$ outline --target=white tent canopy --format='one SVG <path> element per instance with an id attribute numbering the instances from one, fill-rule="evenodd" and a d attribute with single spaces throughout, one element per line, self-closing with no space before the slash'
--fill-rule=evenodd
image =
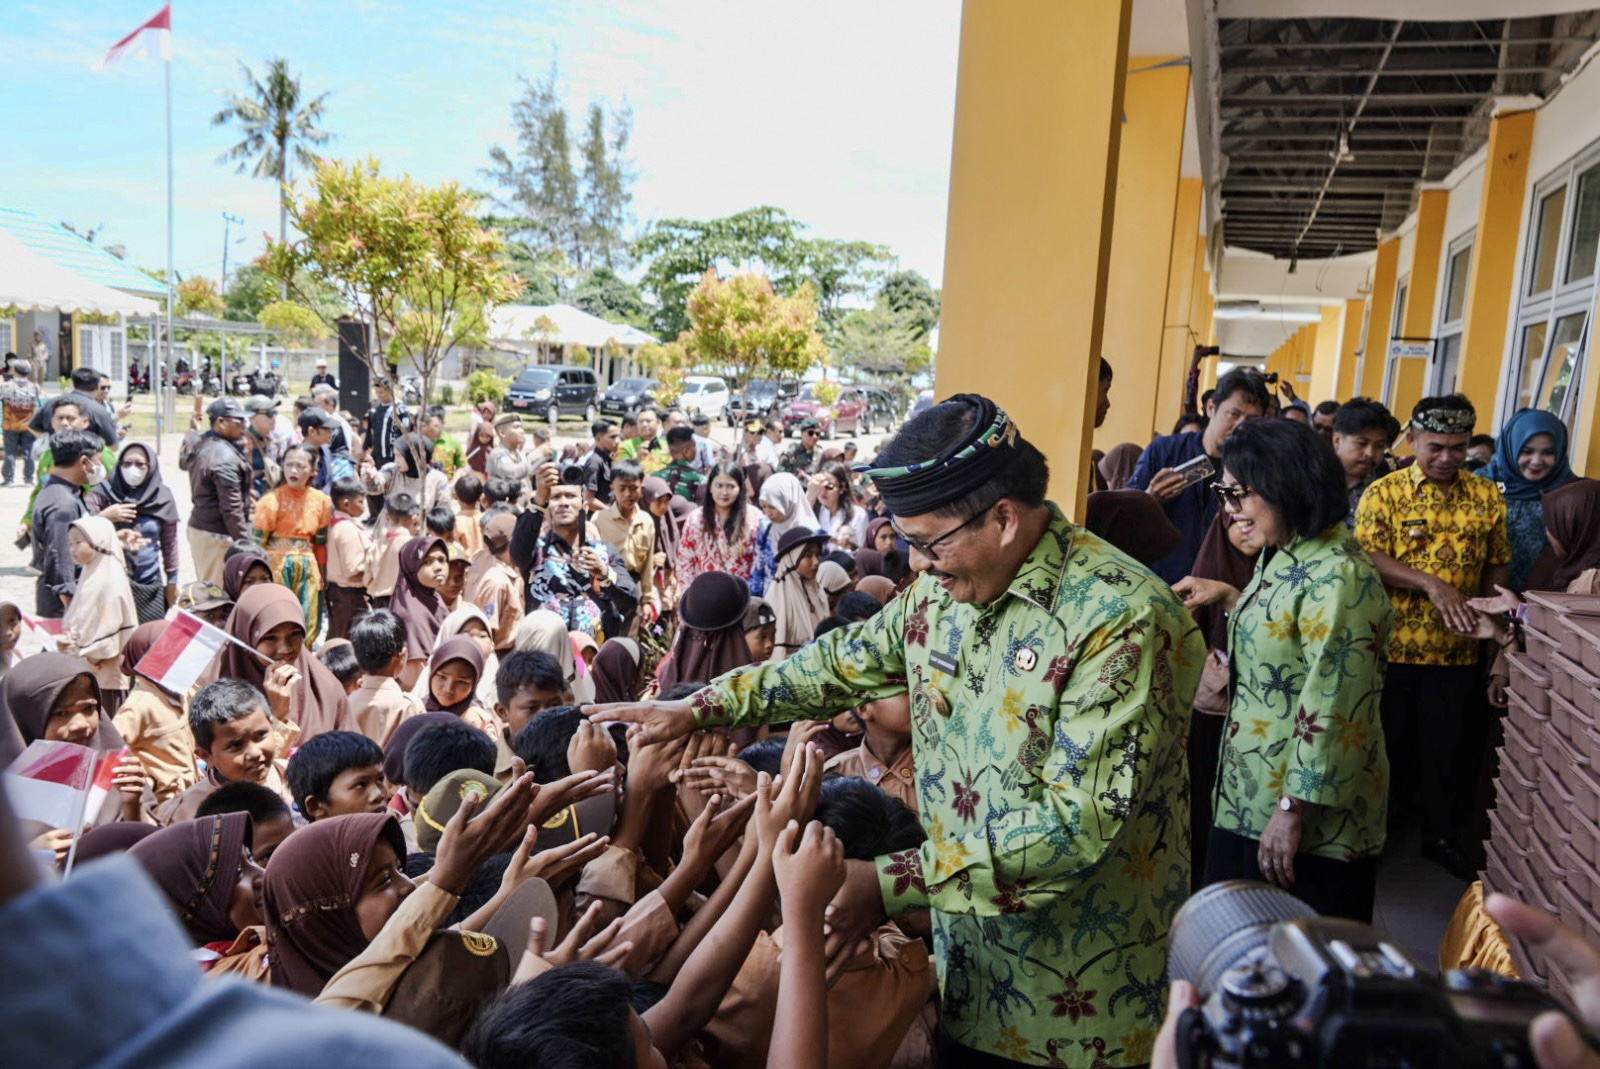
<path id="1" fill-rule="evenodd" d="M 565 346 L 581 345 L 592 351 L 602 350 L 611 341 L 630 349 L 656 341 L 654 337 L 629 325 L 611 323 L 569 305 L 546 306 L 503 305 L 490 311 L 488 333 L 495 348 L 531 352 L 540 344 Z M 554 327 L 543 332 L 538 325 L 540 318 L 548 320 Z"/>
<path id="2" fill-rule="evenodd" d="M 52 311 L 106 315 L 155 315 L 161 310 L 158 302 L 122 292 L 86 278 L 45 258 L 8 233 L 0 230 L 0 307 L 13 306 L 22 311 Z"/>

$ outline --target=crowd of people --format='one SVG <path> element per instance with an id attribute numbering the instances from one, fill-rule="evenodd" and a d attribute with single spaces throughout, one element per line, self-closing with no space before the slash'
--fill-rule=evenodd
<path id="1" fill-rule="evenodd" d="M 63 1014 L 26 997 L 49 926 L 93 915 L 97 940 L 74 954 L 107 983 L 141 969 L 140 990 L 109 993 L 102 1045 L 157 1052 L 166 1035 L 194 1045 L 252 1017 L 372 1057 L 405 1047 L 407 1064 L 809 1066 L 1137 1065 L 1149 1062 L 1166 1006 L 1166 933 L 1178 905 L 1200 885 L 1265 879 L 1327 914 L 1369 920 L 1389 828 L 1414 810 L 1427 856 L 1462 876 L 1475 869 L 1504 674 L 1525 588 L 1600 592 L 1600 483 L 1572 474 L 1566 427 L 1545 412 L 1517 412 L 1474 472 L 1477 413 L 1461 395 L 1424 398 L 1405 427 L 1375 400 L 1307 405 L 1251 369 L 1228 371 L 1169 435 L 1099 456 L 1082 522 L 1048 500 L 1049 464 L 987 397 L 960 394 L 911 419 L 870 458 L 821 439 L 821 425 L 750 422 L 730 447 L 677 408 L 595 421 L 575 444 L 484 402 L 458 437 L 444 407 L 407 408 L 380 379 L 370 412 L 345 413 L 329 380 L 296 401 L 220 398 L 199 411 L 178 456 L 191 504 L 182 516 L 153 447 L 127 437 L 93 370 L 74 372 L 72 391 L 44 401 L 19 360 L 0 398 L 31 439 L 26 533 L 39 574 L 32 609 L 0 602 L 2 763 L 36 740 L 76 742 L 105 755 L 111 789 L 82 829 L 0 819 L 3 1018 L 33 1012 L 25 1064 L 64 1064 L 81 1039 L 42 1026 Z M 187 693 L 169 691 L 148 657 L 180 611 L 221 629 L 221 651 Z M 43 883 L 27 852 L 74 871 L 63 884 Z M 1102 363 L 1098 424 L 1111 404 L 1112 367 Z"/>

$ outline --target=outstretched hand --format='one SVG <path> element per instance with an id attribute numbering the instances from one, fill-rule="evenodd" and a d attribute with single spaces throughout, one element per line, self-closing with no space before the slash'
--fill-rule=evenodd
<path id="1" fill-rule="evenodd" d="M 688 698 L 676 701 L 651 701 L 632 703 L 617 703 L 583 706 L 581 712 L 591 720 L 601 724 L 616 722 L 641 725 L 644 730 L 642 744 L 654 744 L 668 742 L 690 734 L 697 727 Z"/>

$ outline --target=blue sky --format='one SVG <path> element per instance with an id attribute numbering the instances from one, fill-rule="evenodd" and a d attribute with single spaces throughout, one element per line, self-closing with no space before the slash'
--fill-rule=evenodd
<path id="1" fill-rule="evenodd" d="M 490 193 L 482 173 L 490 144 L 514 145 L 509 116 L 521 73 L 542 77 L 559 53 L 561 87 L 576 119 L 592 100 L 634 108 L 635 214 L 639 223 L 672 216 L 714 217 L 760 204 L 780 205 L 821 236 L 877 241 L 938 284 L 942 266 L 960 0 L 670 0 L 386 2 L 375 0 L 275 0 L 267 5 L 180 0 L 174 3 L 174 128 L 176 175 L 176 265 L 181 274 L 219 275 L 225 211 L 245 218 L 245 241 L 232 245 L 230 264 L 257 255 L 265 232 L 277 233 L 273 186 L 214 162 L 238 138 L 208 123 L 227 89 L 242 88 L 241 61 L 259 69 L 269 55 L 285 55 L 308 91 L 332 90 L 325 126 L 340 136 L 326 150 L 338 156 L 377 156 L 388 169 L 431 182 L 454 178 Z M 85 227 L 105 223 L 104 241 L 125 244 L 135 262 L 158 268 L 166 259 L 161 65 L 154 45 L 102 72 L 91 69 L 113 42 L 155 13 L 161 0 L 67 0 L 63 3 L 10 3 L 0 34 L 0 51 L 11 59 L 0 97 L 12 134 L 0 176 L 0 203 Z"/>

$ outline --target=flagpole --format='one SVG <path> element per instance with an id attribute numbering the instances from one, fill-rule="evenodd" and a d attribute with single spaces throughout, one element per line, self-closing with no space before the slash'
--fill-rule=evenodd
<path id="1" fill-rule="evenodd" d="M 166 314 L 166 344 L 168 353 L 166 365 L 176 382 L 174 353 L 173 314 L 174 292 L 174 174 L 173 153 L 171 28 L 167 28 L 163 43 L 165 78 L 167 214 Z"/>

